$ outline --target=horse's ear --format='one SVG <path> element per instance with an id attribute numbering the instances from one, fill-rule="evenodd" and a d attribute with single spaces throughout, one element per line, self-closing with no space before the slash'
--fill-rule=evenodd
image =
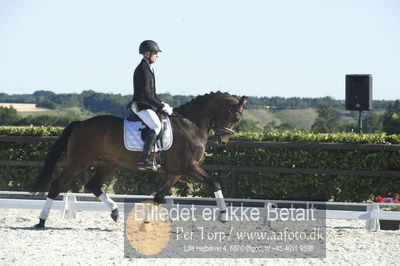
<path id="1" fill-rule="evenodd" d="M 238 105 L 242 106 L 243 105 L 247 102 L 248 97 L 244 96 L 242 96 L 239 101 Z"/>

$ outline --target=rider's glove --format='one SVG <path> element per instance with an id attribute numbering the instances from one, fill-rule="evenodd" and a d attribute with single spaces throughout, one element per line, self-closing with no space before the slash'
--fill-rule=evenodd
<path id="1" fill-rule="evenodd" d="M 165 103 L 164 102 L 164 106 L 162 110 L 163 111 L 169 115 L 172 115 L 173 111 L 173 108 L 167 104 Z"/>
<path id="2" fill-rule="evenodd" d="M 171 106 L 167 103 L 163 102 L 161 103 L 164 104 L 164 108 L 166 106 L 170 107 Z"/>

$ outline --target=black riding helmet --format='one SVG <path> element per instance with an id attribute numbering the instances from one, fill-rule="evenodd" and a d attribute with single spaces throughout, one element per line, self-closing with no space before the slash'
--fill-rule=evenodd
<path id="1" fill-rule="evenodd" d="M 145 55 L 143 54 L 147 51 L 154 52 L 162 52 L 159 47 L 157 43 L 155 41 L 151 40 L 146 40 L 142 42 L 139 47 L 139 53 Z"/>

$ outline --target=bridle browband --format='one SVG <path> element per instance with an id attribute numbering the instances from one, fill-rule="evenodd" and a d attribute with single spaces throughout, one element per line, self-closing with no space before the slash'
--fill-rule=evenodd
<path id="1" fill-rule="evenodd" d="M 226 135 L 230 135 L 235 133 L 235 131 L 231 129 L 230 129 L 226 126 L 221 126 L 216 124 L 216 116 L 211 124 L 211 129 L 218 131 L 220 132 L 216 132 L 215 138 L 216 137 Z M 230 117 L 230 116 L 232 113 L 236 113 L 240 115 L 240 118 L 238 122 L 242 119 L 242 112 L 238 111 L 235 107 L 228 111 L 227 115 Z M 227 120 L 227 124 L 229 124 L 229 119 Z"/>

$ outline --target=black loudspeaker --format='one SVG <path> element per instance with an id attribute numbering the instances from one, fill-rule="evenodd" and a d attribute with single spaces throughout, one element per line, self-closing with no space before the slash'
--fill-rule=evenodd
<path id="1" fill-rule="evenodd" d="M 368 74 L 355 74 L 351 75 L 346 75 L 346 101 L 345 99 L 346 110 L 350 110 L 367 111 L 372 110 L 372 75 Z"/>

